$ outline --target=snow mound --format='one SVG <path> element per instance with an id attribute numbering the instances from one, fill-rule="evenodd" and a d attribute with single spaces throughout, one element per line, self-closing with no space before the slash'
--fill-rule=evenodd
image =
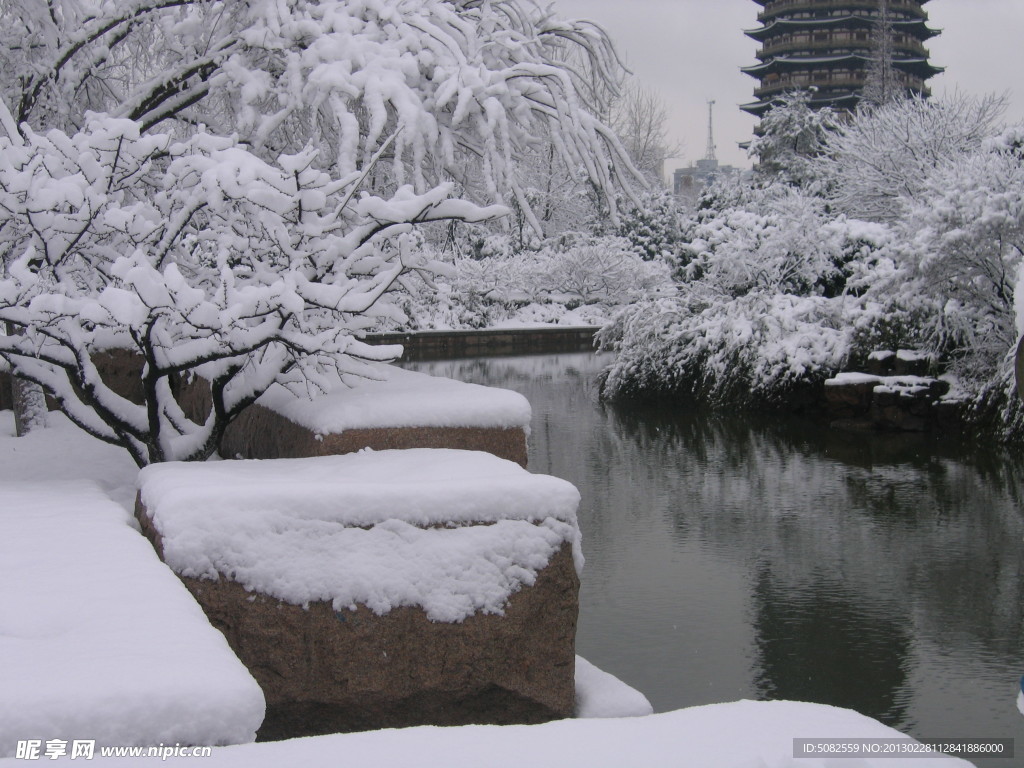
<path id="1" fill-rule="evenodd" d="M 882 757 L 839 759 L 832 757 L 793 758 L 793 741 L 797 738 L 862 738 L 905 739 L 902 734 L 854 711 L 807 703 L 744 701 L 690 708 L 646 717 L 615 719 L 568 719 L 535 726 L 467 726 L 455 728 L 422 727 L 333 735 L 215 749 L 211 757 L 135 758 L 132 766 L 202 766 L 206 768 L 280 768 L 287 765 L 308 768 L 336 768 L 341 765 L 369 768 L 568 768 L 890 768 L 904 764 L 916 768 L 967 768 L 972 764 L 956 758 L 928 757 L 905 760 Z M 123 757 L 101 757 L 98 752 L 90 766 L 125 766 Z M 11 768 L 25 764 L 11 760 Z"/>
<path id="2" fill-rule="evenodd" d="M 54 411 L 47 414 L 47 427 L 16 439 L 13 411 L 0 411 L 0 482 L 33 480 L 48 486 L 55 480 L 93 480 L 112 498 L 130 511 L 134 502 L 138 468 L 127 451 L 122 448 L 101 442 L 73 424 L 64 414 Z"/>
<path id="3" fill-rule="evenodd" d="M 895 391 L 912 388 L 923 390 L 928 389 L 930 385 L 938 380 L 933 377 L 928 377 L 909 374 L 901 375 L 877 375 L 859 372 L 843 372 L 825 381 L 825 387 L 858 384 L 874 384 L 889 391 Z"/>
<path id="4" fill-rule="evenodd" d="M 604 671 L 577 655 L 575 659 L 575 717 L 580 718 L 612 718 L 645 716 L 653 713 L 653 707 L 643 694 L 612 675 Z"/>
<path id="5" fill-rule="evenodd" d="M 580 494 L 569 482 L 530 473 L 514 463 L 478 451 L 411 449 L 292 459 L 158 464 L 140 472 L 140 498 L 163 541 L 165 562 L 181 576 L 212 579 L 227 577 L 250 589 L 296 605 L 329 600 L 336 611 L 364 604 L 380 616 L 399 606 L 421 606 L 433 621 L 457 622 L 477 612 L 501 613 L 510 594 L 530 584 L 566 541 L 572 545 L 577 570 L 583 567 L 576 515 Z"/>
<path id="6" fill-rule="evenodd" d="M 373 370 L 378 379 L 353 379 L 350 387 L 341 381 L 330 391 L 316 395 L 311 399 L 303 393 L 298 396 L 283 385 L 274 385 L 257 402 L 297 424 L 320 434 L 336 434 L 349 429 L 415 427 L 466 427 L 529 428 L 532 411 L 526 398 L 516 392 L 436 377 L 387 365 L 377 365 Z"/>
<path id="7" fill-rule="evenodd" d="M 128 525 L 128 514 L 95 484 L 84 480 L 43 484 L 6 481 L 0 487 L 0 681 L 0 756 L 14 756 L 18 739 L 94 739 L 105 746 L 179 743 L 221 745 L 252 741 L 264 715 L 264 698 L 259 687 L 172 572 L 160 563 L 148 542 Z"/>

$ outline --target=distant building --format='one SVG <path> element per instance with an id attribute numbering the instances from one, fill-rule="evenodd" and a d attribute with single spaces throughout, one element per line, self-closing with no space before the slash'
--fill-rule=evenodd
<path id="1" fill-rule="evenodd" d="M 773 99 L 788 90 L 815 88 L 812 106 L 851 110 L 856 106 L 868 81 L 873 61 L 879 60 L 879 30 L 884 22 L 885 46 L 895 85 L 908 93 L 928 95 L 927 80 L 943 70 L 929 63 L 929 52 L 923 43 L 940 32 L 927 26 L 928 15 L 922 8 L 928 0 L 753 0 L 764 9 L 757 16 L 762 26 L 744 33 L 762 44 L 757 56 L 760 63 L 741 69 L 760 81 L 754 93 L 757 100 L 740 108 L 759 117 L 771 106 Z"/>
<path id="2" fill-rule="evenodd" d="M 738 169 L 727 165 L 720 165 L 716 155 L 716 145 L 714 140 L 713 123 L 713 112 L 714 100 L 708 100 L 708 129 L 705 156 L 688 167 L 675 170 L 673 174 L 673 193 L 677 196 L 689 197 L 697 195 L 702 188 L 708 186 L 719 176 L 735 174 Z"/>
<path id="3" fill-rule="evenodd" d="M 688 167 L 676 169 L 673 173 L 673 193 L 678 196 L 688 196 L 692 193 L 697 195 L 704 188 L 720 177 L 732 175 L 741 172 L 738 168 L 728 165 L 720 165 L 717 159 L 709 160 L 705 158 L 698 160 Z"/>

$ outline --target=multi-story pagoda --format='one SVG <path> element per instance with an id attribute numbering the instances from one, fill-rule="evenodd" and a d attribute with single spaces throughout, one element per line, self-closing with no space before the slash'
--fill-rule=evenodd
<path id="1" fill-rule="evenodd" d="M 740 106 L 744 110 L 760 117 L 781 93 L 792 90 L 814 88 L 812 106 L 850 110 L 855 108 L 869 79 L 873 61 L 878 66 L 883 57 L 896 87 L 906 93 L 928 95 L 927 80 L 943 70 L 928 63 L 929 53 L 923 42 L 940 33 L 926 25 L 928 17 L 922 6 L 929 0 L 753 0 L 764 9 L 757 15 L 762 27 L 744 32 L 760 43 L 759 63 L 741 70 L 760 80 L 755 92 L 756 101 Z"/>

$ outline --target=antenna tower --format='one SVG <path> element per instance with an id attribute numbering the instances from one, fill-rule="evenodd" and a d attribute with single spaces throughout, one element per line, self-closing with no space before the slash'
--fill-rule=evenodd
<path id="1" fill-rule="evenodd" d="M 706 152 L 704 160 L 716 161 L 716 147 L 713 134 L 713 112 L 714 100 L 708 100 L 708 131 Z"/>

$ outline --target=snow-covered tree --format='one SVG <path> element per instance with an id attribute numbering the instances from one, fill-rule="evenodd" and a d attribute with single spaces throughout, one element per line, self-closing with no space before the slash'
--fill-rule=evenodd
<path id="1" fill-rule="evenodd" d="M 810 104 L 813 94 L 809 89 L 785 92 L 775 102 L 760 123 L 758 136 L 751 142 L 748 154 L 757 160 L 757 171 L 764 176 L 781 178 L 789 183 L 813 189 L 821 184 L 822 174 L 818 161 L 830 132 L 836 130 L 840 119 L 835 111 L 828 107 L 813 109 Z"/>
<path id="2" fill-rule="evenodd" d="M 900 85 L 894 64 L 895 54 L 895 31 L 890 0 L 879 0 L 879 6 L 872 30 L 872 54 L 865 73 L 865 83 L 861 95 L 861 102 L 867 109 L 889 103 L 906 95 L 906 89 Z"/>
<path id="3" fill-rule="evenodd" d="M 962 154 L 934 172 L 924 182 L 925 194 L 913 203 L 901 227 L 905 244 L 903 254 L 910 278 L 896 293 L 910 290 L 928 298 L 932 309 L 920 330 L 932 353 L 946 360 L 962 379 L 983 382 L 992 379 L 1019 338 L 1015 323 L 1015 288 L 1024 253 L 1024 136 L 1019 126 L 987 140 L 980 151 Z"/>
<path id="4" fill-rule="evenodd" d="M 641 170 L 654 189 L 660 189 L 663 185 L 665 160 L 681 153 L 681 148 L 668 137 L 669 113 L 662 98 L 656 92 L 644 87 L 634 80 L 629 80 L 611 101 L 608 107 L 608 122 L 616 132 L 637 168 Z"/>
<path id="5" fill-rule="evenodd" d="M 580 49 L 597 77 L 618 81 L 617 62 L 609 40 L 593 25 L 565 21 L 522 0 L 360 0 L 353 1 L 269 0 L 241 3 L 206 0 L 124 0 L 87 3 L 82 0 L 8 0 L 2 20 L 9 38 L 24 41 L 2 88 L 18 122 L 73 131 L 82 126 L 87 108 L 139 121 L 143 131 L 169 120 L 160 130 L 190 132 L 197 123 L 223 135 L 235 134 L 261 155 L 297 151 L 310 144 L 321 150 L 318 161 L 341 175 L 364 165 L 390 140 L 385 160 L 375 171 L 390 169 L 392 185 L 411 183 L 420 192 L 452 177 L 491 202 L 528 204 L 516 174 L 518 155 L 550 139 L 560 157 L 604 190 L 631 181 L 630 165 L 612 131 L 593 116 L 565 65 L 566 49 Z"/>
<path id="6" fill-rule="evenodd" d="M 430 268 L 408 250 L 406 234 L 417 223 L 448 219 L 481 220 L 503 211 L 450 199 L 445 185 L 420 194 L 405 186 L 387 199 L 359 192 L 360 171 L 336 180 L 314 166 L 315 149 L 266 163 L 233 140 L 200 132 L 179 143 L 161 133 L 139 134 L 137 122 L 98 116 L 73 137 L 56 130 L 41 135 L 30 132 L 22 143 L 0 138 L 0 245 L 8 268 L 0 285 L 0 317 L 23 333 L 0 337 L 0 351 L 19 373 L 50 391 L 70 418 L 95 436 L 127 447 L 139 465 L 163 460 L 204 458 L 213 453 L 227 424 L 276 380 L 313 388 L 335 376 L 367 374 L 363 361 L 388 359 L 390 350 L 363 345 L 356 336 L 390 306 L 386 295 L 407 268 Z M 132 402 L 105 382 L 96 359 L 109 349 L 132 349 L 144 359 L 142 402 Z M 185 378 L 198 374 L 211 383 L 212 407 L 208 414 L 189 413 L 180 401 Z"/>
<path id="7" fill-rule="evenodd" d="M 127 446 L 138 463 L 207 457 L 232 418 L 276 380 L 313 389 L 331 375 L 367 374 L 362 361 L 386 355 L 357 341 L 376 316 L 396 312 L 390 295 L 408 269 L 432 269 L 415 250 L 414 227 L 440 221 L 478 222 L 506 213 L 509 201 L 537 219 L 520 181 L 517 158 L 545 142 L 605 195 L 614 216 L 616 195 L 626 190 L 633 168 L 613 133 L 588 111 L 563 60 L 566 46 L 577 47 L 614 81 L 614 57 L 607 39 L 595 27 L 563 21 L 520 0 L 257 0 L 243 4 L 210 0 L 3 0 L 0 15 L 5 47 L 0 92 L 6 102 L 0 151 L 0 318 L 17 332 L 0 337 L 0 352 L 15 372 L 44 386 L 78 424 L 103 439 Z M 95 363 L 98 355 L 112 348 L 130 348 L 144 359 L 141 402 L 133 402 L 106 384 Z M 188 380 L 198 374 L 210 382 L 212 404 L 206 413 L 190 412 L 179 399 Z"/>
<path id="8" fill-rule="evenodd" d="M 944 99 L 928 99 L 918 96 L 901 99 L 858 112 L 838 129 L 827 133 L 820 169 L 828 178 L 832 202 L 840 211 L 857 218 L 891 223 L 907 213 L 908 206 L 927 199 L 925 181 L 933 172 L 961 154 L 977 151 L 985 139 L 995 133 L 1005 105 L 1004 98 L 989 96 L 977 98 L 958 95 Z"/>

